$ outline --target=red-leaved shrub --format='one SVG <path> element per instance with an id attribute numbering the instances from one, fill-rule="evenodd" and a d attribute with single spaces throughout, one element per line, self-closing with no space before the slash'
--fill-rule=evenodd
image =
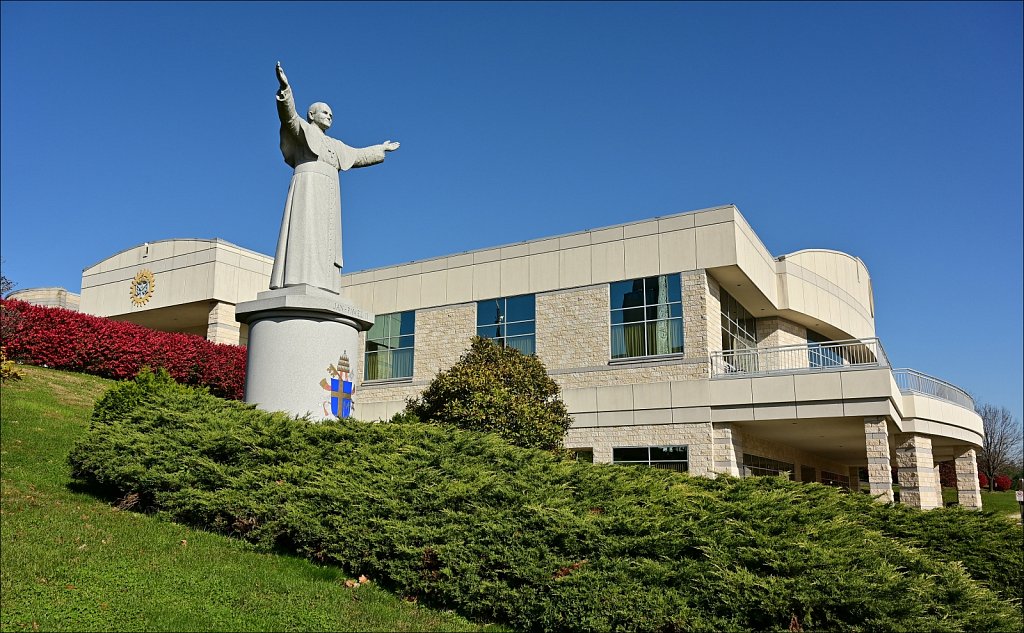
<path id="1" fill-rule="evenodd" d="M 989 482 L 987 475 L 984 472 L 978 471 L 979 484 L 982 489 L 987 489 Z"/>
<path id="2" fill-rule="evenodd" d="M 995 477 L 993 483 L 994 489 L 997 491 L 1006 491 L 1011 489 L 1012 485 L 1012 481 L 1010 477 L 1006 475 L 1000 474 Z"/>
<path id="3" fill-rule="evenodd" d="M 37 306 L 16 300 L 3 300 L 0 304 L 3 322 L 3 341 L 8 357 L 24 363 L 91 374 L 119 380 L 134 377 L 142 367 L 165 368 L 176 381 L 184 384 L 208 386 L 214 395 L 241 400 L 244 394 L 246 351 L 244 347 L 212 343 L 197 335 L 156 331 L 136 324 L 83 314 L 61 308 Z"/>

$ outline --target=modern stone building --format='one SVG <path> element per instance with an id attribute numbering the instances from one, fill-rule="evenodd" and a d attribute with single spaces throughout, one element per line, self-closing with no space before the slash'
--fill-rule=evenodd
<path id="1" fill-rule="evenodd" d="M 478 332 L 539 356 L 560 386 L 574 422 L 565 444 L 598 462 L 638 463 L 685 470 L 697 475 L 790 473 L 794 479 L 865 489 L 892 498 L 891 465 L 897 466 L 902 502 L 925 509 L 941 505 L 937 462 L 956 460 L 960 505 L 981 506 L 974 453 L 982 442 L 982 425 L 969 396 L 957 387 L 910 369 L 893 369 L 875 332 L 871 278 L 861 260 L 837 251 L 809 250 L 774 257 L 734 206 L 725 206 L 348 274 L 343 284 L 354 302 L 377 314 L 375 328 L 363 335 L 364 375 L 357 394 L 357 418 L 385 419 L 402 409 L 437 373 L 453 364 Z"/>
<path id="2" fill-rule="evenodd" d="M 956 386 L 912 370 L 893 368 L 875 334 L 871 278 L 859 258 L 831 250 L 805 250 L 777 257 L 770 254 L 737 209 L 730 205 L 342 275 L 348 298 L 376 315 L 374 328 L 360 337 L 362 368 L 357 387 L 355 417 L 367 420 L 388 419 L 463 353 L 476 333 L 539 356 L 560 386 L 574 421 L 565 444 L 592 461 L 652 465 L 701 475 L 790 473 L 791 478 L 865 490 L 890 499 L 893 494 L 892 467 L 897 468 L 902 503 L 927 509 L 941 505 L 937 462 L 955 460 L 960 505 L 981 507 L 974 452 L 982 443 L 982 425 L 969 396 Z M 267 288 L 272 258 L 217 240 L 172 240 L 133 247 L 83 272 L 82 310 L 163 329 L 204 334 L 213 341 L 246 343 L 246 330 L 234 320 L 234 305 Z"/>
<path id="3" fill-rule="evenodd" d="M 81 312 L 136 323 L 158 330 L 201 335 L 216 343 L 246 344 L 247 328 L 235 320 L 234 308 L 237 303 L 253 299 L 259 291 L 267 290 L 273 258 L 218 239 L 172 239 L 143 244 L 127 249 L 84 269 L 82 277 Z"/>

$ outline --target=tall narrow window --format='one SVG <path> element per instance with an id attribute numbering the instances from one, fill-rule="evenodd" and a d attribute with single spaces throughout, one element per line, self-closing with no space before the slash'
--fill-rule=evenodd
<path id="1" fill-rule="evenodd" d="M 613 359 L 683 353 L 683 330 L 680 274 L 672 274 L 610 283 L 611 353 Z"/>
<path id="2" fill-rule="evenodd" d="M 827 345 L 831 340 L 811 330 L 807 330 L 808 352 L 808 357 L 809 365 L 811 368 L 841 366 L 843 363 L 843 358 L 835 347 Z"/>
<path id="3" fill-rule="evenodd" d="M 535 296 L 533 294 L 479 301 L 477 308 L 477 335 L 495 340 L 499 345 L 512 347 L 527 355 L 535 354 Z"/>
<path id="4" fill-rule="evenodd" d="M 373 327 L 367 332 L 364 376 L 364 380 L 380 380 L 396 378 L 411 377 L 413 372 L 415 317 L 415 311 L 377 315 Z"/>
<path id="5" fill-rule="evenodd" d="M 722 338 L 722 347 L 725 359 L 732 371 L 749 372 L 757 372 L 756 337 L 756 320 L 738 301 L 723 289 L 720 293 Z"/>

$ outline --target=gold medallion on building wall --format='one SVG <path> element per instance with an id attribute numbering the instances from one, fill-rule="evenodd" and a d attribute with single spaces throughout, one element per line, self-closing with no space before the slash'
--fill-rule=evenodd
<path id="1" fill-rule="evenodd" d="M 141 269 L 135 276 L 131 283 L 130 294 L 130 299 L 134 306 L 141 306 L 147 303 L 153 294 L 155 285 L 155 279 L 153 273 L 147 269 Z"/>

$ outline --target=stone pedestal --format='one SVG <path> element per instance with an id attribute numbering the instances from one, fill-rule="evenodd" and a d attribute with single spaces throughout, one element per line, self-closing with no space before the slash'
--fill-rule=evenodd
<path id="1" fill-rule="evenodd" d="M 295 416 L 307 415 L 314 420 L 332 419 L 337 417 L 332 411 L 332 396 L 339 414 L 343 400 L 348 397 L 338 385 L 346 380 L 354 384 L 361 369 L 362 358 L 359 353 L 359 332 L 367 330 L 373 325 L 374 315 L 357 307 L 342 296 L 306 285 L 300 285 L 258 293 L 256 300 L 239 304 L 235 312 L 238 320 L 248 325 L 248 360 L 245 394 L 245 401 L 268 411 L 282 411 Z"/>

